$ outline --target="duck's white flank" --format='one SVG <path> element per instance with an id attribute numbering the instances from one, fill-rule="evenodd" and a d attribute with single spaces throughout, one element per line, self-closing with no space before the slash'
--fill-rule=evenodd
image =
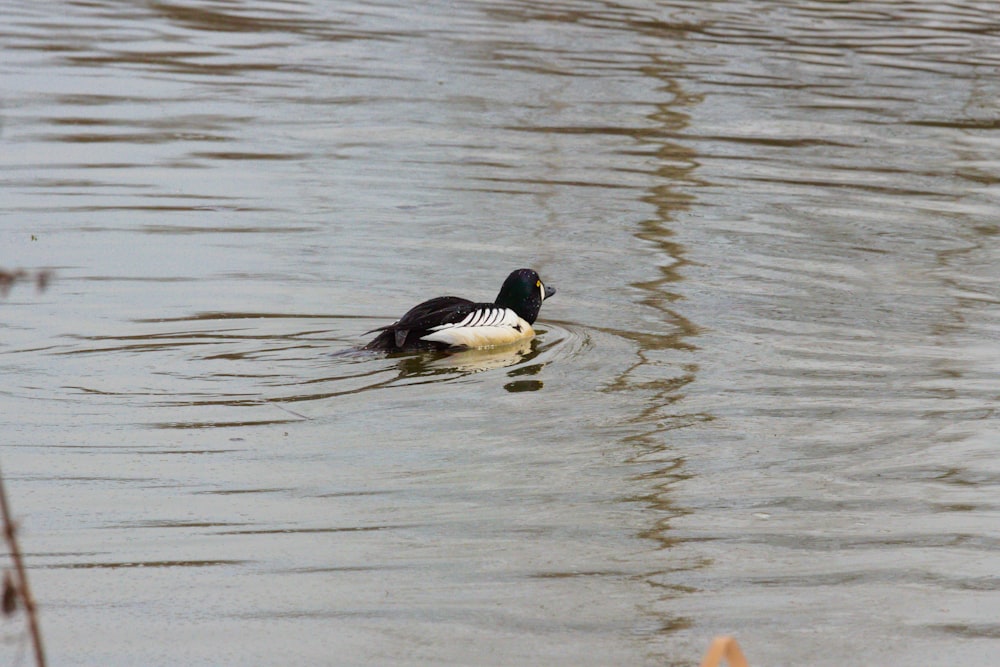
<path id="1" fill-rule="evenodd" d="M 534 336 L 534 331 L 529 323 L 520 317 L 511 309 L 497 307 L 478 309 L 459 322 L 434 327 L 431 333 L 422 337 L 421 340 L 471 348 L 479 348 L 503 345 Z"/>

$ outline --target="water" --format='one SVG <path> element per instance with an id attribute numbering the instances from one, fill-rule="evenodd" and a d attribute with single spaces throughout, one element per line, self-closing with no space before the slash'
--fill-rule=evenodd
<path id="1" fill-rule="evenodd" d="M 43 294 L 20 284 L 0 304 L 2 459 L 53 664 L 695 665 L 714 634 L 735 633 L 753 664 L 988 664 L 1000 651 L 1000 514 L 995 496 L 1000 323 L 997 120 L 1000 26 L 991 3 L 484 3 L 249 3 L 11 3 L 3 13 L 1 268 L 54 269 L 57 278 Z M 560 292 L 542 308 L 538 337 L 519 350 L 385 358 L 350 351 L 419 300 L 444 293 L 490 299 L 509 270 L 530 265 Z M 18 620 L 3 621 L 10 661 L 23 649 Z"/>

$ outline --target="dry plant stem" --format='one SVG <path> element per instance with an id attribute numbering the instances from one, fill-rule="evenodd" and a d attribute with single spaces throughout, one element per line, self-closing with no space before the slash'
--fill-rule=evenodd
<path id="1" fill-rule="evenodd" d="M 735 638 L 728 636 L 719 636 L 714 639 L 706 654 L 701 667 L 719 667 L 724 660 L 731 667 L 749 667 L 748 663 L 739 646 Z"/>
<path id="2" fill-rule="evenodd" d="M 0 474 L 0 513 L 2 517 L 4 534 L 17 575 L 17 589 L 20 594 L 28 619 L 29 629 L 34 649 L 37 667 L 45 667 L 46 661 L 36 611 L 29 587 L 21 553 L 15 535 L 16 530 L 10 514 L 2 474 Z"/>

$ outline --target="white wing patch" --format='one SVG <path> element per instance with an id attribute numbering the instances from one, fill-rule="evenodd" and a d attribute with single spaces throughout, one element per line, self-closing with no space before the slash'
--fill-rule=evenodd
<path id="1" fill-rule="evenodd" d="M 443 343 L 456 347 L 480 348 L 502 345 L 532 337 L 534 332 L 530 324 L 521 318 L 512 310 L 504 308 L 494 307 L 477 309 L 459 322 L 441 325 L 432 328 L 432 333 L 423 336 L 420 340 Z"/>

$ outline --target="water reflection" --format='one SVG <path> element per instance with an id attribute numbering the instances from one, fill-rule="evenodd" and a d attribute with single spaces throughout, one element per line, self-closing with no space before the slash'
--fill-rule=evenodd
<path id="1" fill-rule="evenodd" d="M 697 96 L 687 95 L 675 77 L 676 68 L 668 63 L 656 62 L 645 71 L 664 83 L 664 89 L 670 96 L 669 102 L 661 104 L 648 117 L 655 125 L 655 130 L 641 135 L 641 142 L 649 145 L 660 165 L 656 170 L 658 181 L 642 200 L 654 207 L 654 215 L 640 223 L 637 237 L 656 246 L 662 254 L 656 266 L 658 277 L 633 283 L 641 292 L 640 303 L 661 315 L 663 332 L 633 332 L 625 335 L 638 343 L 638 362 L 616 380 L 617 388 L 642 391 L 644 408 L 633 417 L 634 423 L 641 425 L 641 431 L 626 439 L 636 452 L 628 460 L 643 471 L 635 478 L 649 489 L 634 499 L 652 509 L 650 525 L 638 533 L 641 538 L 655 541 L 667 554 L 678 541 L 672 534 L 672 520 L 691 512 L 674 499 L 674 485 L 687 477 L 684 457 L 671 443 L 669 435 L 674 430 L 697 425 L 714 418 L 710 412 L 693 413 L 678 405 L 684 397 L 686 388 L 697 380 L 699 349 L 693 339 L 701 329 L 674 305 L 683 298 L 683 269 L 688 264 L 686 247 L 675 240 L 672 223 L 695 203 L 694 196 L 684 189 L 698 184 L 696 173 L 698 158 L 694 150 L 668 138 L 682 131 L 689 123 L 688 110 L 700 102 Z M 661 598 L 649 606 L 661 617 L 660 632 L 666 635 L 692 627 L 693 619 L 666 611 L 670 600 L 693 591 L 690 586 L 664 583 L 665 573 L 707 566 L 706 561 L 692 563 L 676 562 L 665 568 L 650 572 L 646 579 Z M 651 374 L 650 366 L 659 372 Z"/>
<path id="2" fill-rule="evenodd" d="M 438 353 L 406 354 L 399 359 L 400 378 L 433 376 L 445 374 L 452 375 L 463 375 L 490 370 L 500 369 L 525 363 L 537 357 L 540 352 L 540 342 L 536 337 L 528 340 L 518 341 L 510 345 L 493 348 L 458 350 Z"/>

